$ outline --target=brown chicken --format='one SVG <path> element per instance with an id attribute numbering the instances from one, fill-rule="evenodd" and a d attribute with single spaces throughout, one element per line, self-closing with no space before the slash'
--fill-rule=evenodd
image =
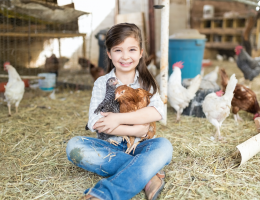
<path id="1" fill-rule="evenodd" d="M 82 69 L 87 69 L 89 65 L 90 67 L 90 73 L 94 80 L 95 81 L 101 76 L 105 75 L 105 72 L 103 68 L 96 66 L 93 64 L 88 60 L 84 58 L 78 58 L 78 64 L 81 65 Z"/>
<path id="2" fill-rule="evenodd" d="M 234 96 L 231 103 L 232 107 L 232 112 L 237 123 L 237 120 L 243 120 L 239 117 L 238 112 L 241 110 L 254 114 L 254 119 L 260 116 L 260 109 L 259 104 L 257 100 L 256 94 L 250 89 L 240 84 L 237 84 L 235 89 L 234 92 Z M 229 80 L 229 79 L 224 69 L 221 69 L 220 71 L 221 81 L 222 79 L 221 84 L 223 88 L 224 93 L 225 92 L 227 84 Z"/>
<path id="3" fill-rule="evenodd" d="M 120 105 L 120 113 L 124 113 L 136 111 L 137 110 L 148 106 L 150 102 L 150 98 L 152 97 L 152 94 L 143 89 L 139 88 L 138 89 L 134 89 L 125 85 L 121 85 L 123 86 L 120 86 L 115 90 L 116 98 Z M 140 142 L 134 143 L 135 137 L 130 135 L 129 139 L 129 143 L 127 144 L 128 150 L 127 148 L 126 153 L 130 153 L 132 150 L 135 151 L 137 145 L 143 141 L 153 138 L 155 134 L 156 130 L 156 124 L 157 123 L 154 122 L 150 123 L 150 125 L 149 130 L 146 136 L 141 138 Z"/>

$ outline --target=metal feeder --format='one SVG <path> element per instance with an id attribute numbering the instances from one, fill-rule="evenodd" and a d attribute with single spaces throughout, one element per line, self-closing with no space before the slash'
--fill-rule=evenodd
<path id="1" fill-rule="evenodd" d="M 153 5 L 154 9 L 161 9 L 166 6 L 162 5 L 154 5 L 154 7 Z"/>

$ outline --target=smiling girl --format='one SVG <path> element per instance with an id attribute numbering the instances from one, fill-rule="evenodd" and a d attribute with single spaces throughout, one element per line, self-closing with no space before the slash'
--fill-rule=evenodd
<path id="1" fill-rule="evenodd" d="M 93 130 L 114 136 L 110 138 L 118 142 L 118 147 L 106 141 L 99 138 L 85 137 L 84 136 L 72 138 L 68 143 L 66 151 L 69 160 L 77 166 L 107 178 L 101 180 L 92 188 L 87 189 L 82 199 L 101 200 L 119 200 L 130 199 L 144 189 L 149 200 L 155 200 L 163 188 L 165 174 L 161 169 L 166 165 L 170 163 L 172 156 L 172 145 L 166 138 L 154 138 L 143 142 L 138 145 L 135 151 L 128 154 L 124 153 L 127 148 L 127 142 L 116 136 L 134 136 L 138 138 L 145 136 L 148 131 L 149 123 L 163 119 L 164 106 L 157 91 L 156 83 L 146 67 L 143 55 L 141 32 L 139 28 L 134 24 L 123 23 L 113 26 L 106 35 L 107 61 L 108 74 L 99 78 L 94 84 L 89 111 L 89 119 L 88 126 L 92 132 Z M 150 91 L 153 95 L 148 106 L 134 112 L 126 113 L 103 113 L 96 115 L 94 111 L 104 98 L 106 90 L 106 81 L 112 77 L 116 77 L 119 83 L 118 86 L 125 84 L 135 89 L 140 88 Z"/>

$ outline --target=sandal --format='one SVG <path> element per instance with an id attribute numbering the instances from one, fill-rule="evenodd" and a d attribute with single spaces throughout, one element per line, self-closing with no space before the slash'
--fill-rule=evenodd
<path id="1" fill-rule="evenodd" d="M 156 200 L 159 195 L 164 187 L 165 183 L 164 181 L 165 177 L 165 172 L 161 170 L 146 184 L 145 189 L 145 193 L 148 199 L 149 200 Z M 160 182 L 158 181 L 159 179 L 160 181 Z"/>

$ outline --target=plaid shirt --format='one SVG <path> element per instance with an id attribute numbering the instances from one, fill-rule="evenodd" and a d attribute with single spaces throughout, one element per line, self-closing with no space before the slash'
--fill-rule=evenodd
<path id="1" fill-rule="evenodd" d="M 99 78 L 95 81 L 94 86 L 92 91 L 92 95 L 90 104 L 89 109 L 89 116 L 88 127 L 93 133 L 94 131 L 93 126 L 99 119 L 103 117 L 100 113 L 98 115 L 93 113 L 95 110 L 105 97 L 106 89 L 106 83 L 108 79 L 112 77 L 116 77 L 114 70 L 116 69 L 112 69 L 111 72 Z M 150 100 L 150 104 L 148 106 L 153 107 L 151 106 L 155 107 L 162 117 L 164 116 L 164 105 L 160 97 L 158 91 Z M 136 71 L 133 84 L 129 84 L 129 86 L 135 89 L 140 88 L 140 85 L 138 81 L 139 73 L 136 69 Z M 117 86 L 123 85 L 123 83 L 119 80 L 118 79 L 119 84 Z M 150 92 L 152 93 L 152 89 Z"/>

